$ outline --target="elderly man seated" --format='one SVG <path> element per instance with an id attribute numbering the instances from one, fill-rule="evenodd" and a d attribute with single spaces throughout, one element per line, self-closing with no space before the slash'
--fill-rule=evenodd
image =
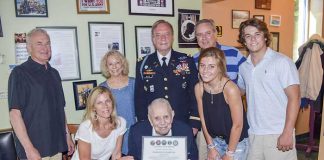
<path id="1" fill-rule="evenodd" d="M 142 136 L 183 136 L 187 137 L 187 155 L 188 159 L 194 160 L 198 159 L 198 152 L 196 144 L 194 140 L 192 129 L 190 126 L 183 122 L 175 120 L 173 122 L 174 112 L 171 107 L 169 102 L 165 99 L 159 98 L 152 101 L 148 108 L 148 120 L 138 122 L 130 128 L 129 137 L 129 155 L 134 157 L 134 159 L 141 159 L 142 149 Z"/>

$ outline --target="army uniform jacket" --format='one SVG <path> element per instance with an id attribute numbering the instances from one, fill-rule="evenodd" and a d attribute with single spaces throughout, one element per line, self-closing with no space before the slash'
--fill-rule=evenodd
<path id="1" fill-rule="evenodd" d="M 175 119 L 182 121 L 188 124 L 194 128 L 200 128 L 200 121 L 198 113 L 197 104 L 195 97 L 194 88 L 195 85 L 198 81 L 198 72 L 195 65 L 193 58 L 183 53 L 177 52 L 172 49 L 170 59 L 166 70 L 163 69 L 160 63 L 156 52 L 146 56 L 138 61 L 136 67 L 135 94 L 135 113 L 138 121 L 145 120 L 147 119 L 148 110 L 148 106 L 154 99 L 159 98 L 163 98 L 167 99 L 170 103 L 175 113 Z"/>

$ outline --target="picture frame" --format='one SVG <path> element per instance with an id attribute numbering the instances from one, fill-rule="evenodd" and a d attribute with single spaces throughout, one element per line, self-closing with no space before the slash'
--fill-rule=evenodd
<path id="1" fill-rule="evenodd" d="M 49 62 L 53 68 L 57 69 L 61 77 L 62 81 L 79 80 L 81 79 L 80 65 L 79 56 L 78 37 L 77 34 L 77 27 L 69 26 L 47 26 L 43 27 L 36 27 L 46 30 L 51 40 L 51 46 L 52 54 L 51 59 Z"/>
<path id="2" fill-rule="evenodd" d="M 255 8 L 258 9 L 271 10 L 271 0 L 255 0 Z"/>
<path id="3" fill-rule="evenodd" d="M 135 30 L 136 46 L 137 56 L 136 54 L 137 59 L 140 58 L 141 58 L 149 54 L 154 52 L 155 50 L 155 48 L 152 41 L 152 36 L 151 32 L 152 26 L 135 26 Z"/>
<path id="4" fill-rule="evenodd" d="M 279 27 L 281 24 L 281 16 L 279 15 L 271 15 L 270 18 L 270 24 L 269 22 L 270 26 L 274 26 Z"/>
<path id="5" fill-rule="evenodd" d="M 179 48 L 199 48 L 197 40 L 195 33 L 195 28 L 196 24 L 199 20 L 200 16 L 200 10 L 184 9 L 178 9 L 178 44 Z"/>
<path id="6" fill-rule="evenodd" d="M 113 50 L 117 50 L 123 54 L 125 57 L 126 55 L 125 48 L 124 27 L 124 23 L 122 22 L 88 22 L 89 34 L 90 39 L 89 44 L 90 42 L 91 64 L 91 70 L 92 74 L 99 74 L 101 73 L 100 69 L 100 65 L 101 59 L 108 51 Z"/>
<path id="7" fill-rule="evenodd" d="M 242 22 L 249 19 L 250 17 L 250 11 L 246 10 L 232 10 L 232 28 L 234 29 L 238 29 L 241 23 Z"/>
<path id="8" fill-rule="evenodd" d="M 155 1 L 137 0 L 128 0 L 129 11 L 129 15 L 137 15 L 156 16 L 168 16 L 173 17 L 174 15 L 174 0 L 163 0 Z"/>
<path id="9" fill-rule="evenodd" d="M 33 2 L 32 3 L 26 0 L 14 0 L 15 5 L 15 9 L 16 17 L 48 17 L 48 11 L 47 0 L 33 0 Z"/>
<path id="10" fill-rule="evenodd" d="M 279 42 L 280 38 L 280 33 L 278 32 L 270 32 L 271 38 L 272 40 L 269 46 L 271 46 L 269 47 L 278 52 L 279 52 L 279 46 L 280 42 L 279 44 L 280 40 Z"/>
<path id="11" fill-rule="evenodd" d="M 1 16 L 0 18 L 0 37 L 3 37 L 3 32 L 1 20 Z"/>
<path id="12" fill-rule="evenodd" d="M 75 109 L 78 110 L 82 110 L 86 108 L 87 101 L 87 97 L 88 97 L 92 89 L 96 87 L 97 85 L 97 81 L 95 80 L 89 80 L 87 81 L 81 81 L 73 82 L 73 88 L 75 104 Z"/>
<path id="13" fill-rule="evenodd" d="M 79 14 L 108 14 L 110 13 L 110 9 L 109 0 L 98 0 L 94 1 L 84 0 L 76 0 L 77 12 Z"/>
<path id="14" fill-rule="evenodd" d="M 222 26 L 215 26 L 215 28 L 217 32 L 216 36 L 218 37 L 222 37 L 223 33 L 223 31 Z"/>
<path id="15" fill-rule="evenodd" d="M 254 18 L 258 19 L 264 22 L 265 20 L 265 19 L 264 15 L 253 15 L 253 19 Z"/>

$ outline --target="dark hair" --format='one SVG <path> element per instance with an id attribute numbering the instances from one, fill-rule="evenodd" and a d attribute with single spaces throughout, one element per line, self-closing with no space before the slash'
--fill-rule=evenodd
<path id="1" fill-rule="evenodd" d="M 238 42 L 245 46 L 245 42 L 244 35 L 245 35 L 244 30 L 246 27 L 251 26 L 255 27 L 260 31 L 264 33 L 264 37 L 266 40 L 266 44 L 267 48 L 269 46 L 271 42 L 271 38 L 270 33 L 267 27 L 267 24 L 264 22 L 260 20 L 255 18 L 252 18 L 245 21 L 240 24 L 239 31 Z"/>
<path id="2" fill-rule="evenodd" d="M 228 77 L 227 74 L 226 62 L 225 55 L 223 51 L 215 47 L 211 47 L 202 50 L 198 59 L 198 67 L 199 69 L 202 58 L 208 57 L 212 57 L 215 58 L 216 62 L 217 69 L 218 67 L 220 72 L 220 73 L 222 76 L 223 77 Z"/>
<path id="3" fill-rule="evenodd" d="M 171 30 L 172 36 L 174 33 L 174 31 L 172 25 L 167 21 L 163 20 L 159 20 L 157 21 L 153 24 L 151 32 L 153 38 L 154 34 L 154 30 L 158 27 L 157 26 L 161 24 L 165 24 L 169 26 Z"/>

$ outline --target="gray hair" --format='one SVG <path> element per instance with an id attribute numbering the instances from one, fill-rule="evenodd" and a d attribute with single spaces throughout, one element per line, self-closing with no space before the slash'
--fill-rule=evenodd
<path id="1" fill-rule="evenodd" d="M 27 44 L 29 44 L 31 42 L 31 38 L 34 34 L 39 33 L 41 33 L 45 35 L 50 39 L 50 38 L 46 30 L 40 28 L 36 28 L 34 29 L 33 29 L 29 32 L 28 33 L 26 39 Z"/>
<path id="2" fill-rule="evenodd" d="M 167 107 L 167 109 L 170 113 L 171 115 L 172 111 L 172 108 L 168 100 L 167 100 L 163 98 L 158 98 L 154 100 L 149 104 L 148 109 L 148 114 L 151 115 L 154 105 L 155 106 L 159 104 L 159 105 L 163 105 Z"/>
<path id="3" fill-rule="evenodd" d="M 198 26 L 202 24 L 206 24 L 210 25 L 210 26 L 214 32 L 217 32 L 215 26 L 214 20 L 210 19 L 202 19 L 200 20 L 196 23 L 195 30 L 196 33 Z"/>

